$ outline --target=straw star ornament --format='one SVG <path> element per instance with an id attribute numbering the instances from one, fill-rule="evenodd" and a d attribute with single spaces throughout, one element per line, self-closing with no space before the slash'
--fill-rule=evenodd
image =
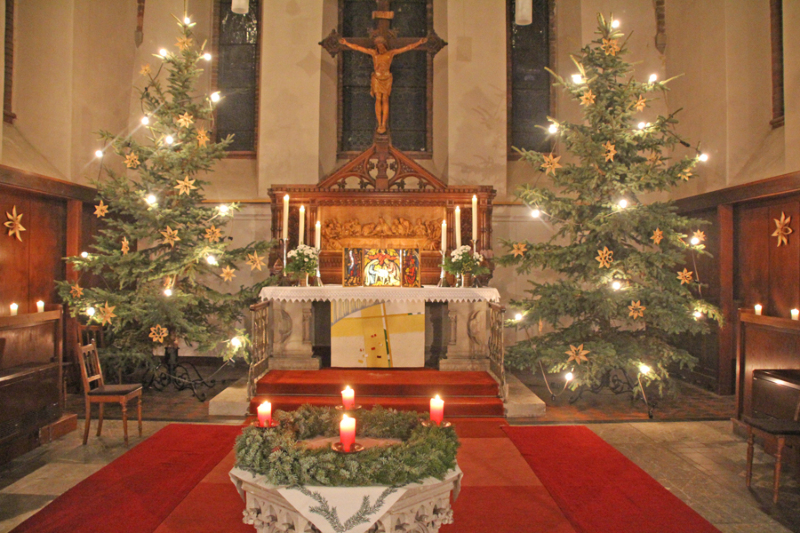
<path id="1" fill-rule="evenodd" d="M 541 166 L 541 168 L 546 170 L 546 175 L 551 174 L 555 177 L 555 170 L 562 167 L 558 162 L 562 156 L 554 157 L 552 152 L 548 155 L 544 155 L 543 158 L 544 162 Z"/>
<path id="2" fill-rule="evenodd" d="M 187 49 L 192 46 L 193 42 L 192 38 L 186 37 L 182 37 L 177 39 L 177 46 L 181 51 L 185 51 Z"/>
<path id="3" fill-rule="evenodd" d="M 79 287 L 79 285 L 77 284 L 72 286 L 71 285 L 70 294 L 73 298 L 79 298 L 83 296 L 83 288 Z"/>
<path id="4" fill-rule="evenodd" d="M 205 239 L 212 243 L 219 242 L 222 236 L 221 230 L 213 225 L 212 224 L 211 228 L 207 228 L 205 231 Z"/>
<path id="5" fill-rule="evenodd" d="M 262 270 L 262 266 L 266 266 L 265 265 L 263 258 L 258 256 L 257 251 L 252 254 L 247 254 L 248 260 L 247 258 L 246 264 L 250 265 L 251 271 L 256 269 L 260 271 Z"/>
<path id="6" fill-rule="evenodd" d="M 614 156 L 618 153 L 615 148 L 615 145 L 610 142 L 612 141 L 608 141 L 603 145 L 606 150 L 605 157 L 606 162 L 614 160 Z"/>
<path id="7" fill-rule="evenodd" d="M 678 279 L 681 281 L 681 285 L 686 284 L 691 284 L 694 279 L 692 271 L 688 271 L 685 267 L 682 272 L 678 272 L 677 280 Z"/>
<path id="8" fill-rule="evenodd" d="M 631 301 L 631 305 L 628 306 L 629 312 L 629 316 L 633 319 L 639 318 L 643 318 L 646 307 L 641 305 L 641 301 Z"/>
<path id="9" fill-rule="evenodd" d="M 208 132 L 202 128 L 198 128 L 196 138 L 199 146 L 204 148 L 209 140 Z"/>
<path id="10" fill-rule="evenodd" d="M 679 175 L 680 179 L 685 181 L 689 181 L 690 177 L 691 179 L 692 174 L 691 170 L 687 169 L 684 169 Z"/>
<path id="11" fill-rule="evenodd" d="M 661 161 L 661 157 L 659 153 L 655 152 L 654 152 L 649 155 L 647 159 L 648 163 L 652 166 L 654 166 L 658 165 Z"/>
<path id="12" fill-rule="evenodd" d="M 148 75 L 152 74 L 152 69 L 150 65 L 148 64 L 143 64 L 141 67 L 140 71 L 140 75 Z"/>
<path id="13" fill-rule="evenodd" d="M 109 306 L 106 300 L 104 307 L 97 308 L 98 317 L 101 321 L 101 325 L 112 324 L 112 318 L 118 317 L 114 313 L 116 306 Z"/>
<path id="14" fill-rule="evenodd" d="M 136 169 L 140 164 L 138 157 L 135 153 L 131 153 L 126 155 L 125 162 L 126 167 L 130 169 Z"/>
<path id="15" fill-rule="evenodd" d="M 236 270 L 228 266 L 227 266 L 222 269 L 221 277 L 227 282 L 231 282 L 234 277 L 236 277 L 234 273 L 235 271 Z"/>
<path id="16" fill-rule="evenodd" d="M 168 334 L 168 330 L 159 324 L 158 323 L 155 327 L 151 327 L 149 336 L 154 342 L 163 343 L 164 339 Z"/>
<path id="17" fill-rule="evenodd" d="M 172 247 L 174 247 L 175 242 L 182 240 L 178 236 L 177 230 L 172 230 L 168 225 L 166 229 L 167 230 L 159 232 L 165 237 L 162 241 L 163 244 L 168 244 Z"/>
<path id="18" fill-rule="evenodd" d="M 123 237 L 121 243 L 121 251 L 123 255 L 127 255 L 129 253 L 130 249 L 130 244 L 126 237 Z"/>
<path id="19" fill-rule="evenodd" d="M 791 216 L 786 218 L 785 212 L 782 211 L 780 219 L 774 219 L 776 226 L 776 230 L 772 234 L 773 237 L 777 237 L 777 246 L 788 245 L 788 237 L 793 231 L 789 225 L 791 221 Z"/>
<path id="20" fill-rule="evenodd" d="M 177 124 L 182 127 L 187 128 L 192 125 L 194 121 L 192 115 L 186 111 L 184 114 L 179 116 L 177 120 Z"/>
<path id="21" fill-rule="evenodd" d="M 569 356 L 567 363 L 574 361 L 578 364 L 589 361 L 586 356 L 591 352 L 584 349 L 584 345 L 582 344 L 577 347 L 570 345 L 570 349 L 564 353 Z"/>
<path id="22" fill-rule="evenodd" d="M 589 89 L 580 97 L 581 103 L 581 105 L 587 105 L 594 104 L 595 102 L 596 97 L 597 96 L 592 93 L 591 89 Z"/>
<path id="23" fill-rule="evenodd" d="M 187 175 L 184 180 L 178 180 L 177 185 L 173 187 L 179 191 L 179 196 L 185 194 L 190 195 L 192 190 L 196 190 L 198 188 L 192 184 L 194 184 L 196 180 L 190 180 Z"/>
<path id="24" fill-rule="evenodd" d="M 646 99 L 642 96 L 640 95 L 637 101 L 634 105 L 634 108 L 639 112 L 643 111 L 645 109 L 646 105 Z"/>
<path id="25" fill-rule="evenodd" d="M 12 237 L 16 237 L 18 241 L 22 242 L 21 232 L 27 230 L 22 225 L 21 221 L 23 214 L 17 214 L 16 206 L 14 205 L 11 213 L 6 213 L 9 220 L 4 223 L 5 227 L 8 228 L 8 236 Z"/>
<path id="26" fill-rule="evenodd" d="M 696 238 L 701 243 L 705 241 L 706 237 L 704 232 L 700 230 L 698 230 L 693 233 L 693 238 Z"/>
<path id="27" fill-rule="evenodd" d="M 613 251 L 610 251 L 606 246 L 602 250 L 598 250 L 598 255 L 596 259 L 599 263 L 599 268 L 609 268 L 611 263 L 613 262 Z"/>
<path id="28" fill-rule="evenodd" d="M 655 245 L 659 245 L 660 243 L 663 239 L 663 233 L 658 227 L 654 232 L 652 238 L 651 236 L 651 240 L 653 240 Z"/>
<path id="29" fill-rule="evenodd" d="M 99 218 L 103 217 L 107 214 L 109 207 L 108 205 L 104 204 L 102 199 L 101 199 L 98 205 L 95 206 L 95 211 L 94 213 L 98 219 Z"/>
<path id="30" fill-rule="evenodd" d="M 513 247 L 512 253 L 513 253 L 515 257 L 521 256 L 525 256 L 524 255 L 527 250 L 527 245 L 524 243 L 517 243 L 513 245 Z"/>
<path id="31" fill-rule="evenodd" d="M 605 37 L 602 41 L 602 48 L 607 56 L 608 55 L 615 56 L 621 49 L 618 43 L 618 40 L 614 39 L 605 39 Z"/>

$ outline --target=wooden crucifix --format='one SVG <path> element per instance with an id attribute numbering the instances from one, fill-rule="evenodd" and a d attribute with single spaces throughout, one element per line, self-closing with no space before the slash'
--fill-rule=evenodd
<path id="1" fill-rule="evenodd" d="M 370 95 L 375 98 L 375 109 L 378 134 L 386 134 L 388 129 L 389 101 L 393 80 L 390 68 L 394 56 L 413 50 L 425 51 L 433 56 L 447 44 L 430 28 L 427 36 L 421 39 L 397 37 L 396 33 L 390 28 L 390 22 L 394 17 L 394 12 L 390 10 L 390 0 L 377 0 L 377 10 L 372 13 L 372 18 L 378 20 L 377 28 L 370 30 L 370 37 L 360 38 L 342 38 L 335 29 L 320 44 L 333 56 L 342 51 L 357 51 L 372 56 L 374 70 L 371 77 Z"/>

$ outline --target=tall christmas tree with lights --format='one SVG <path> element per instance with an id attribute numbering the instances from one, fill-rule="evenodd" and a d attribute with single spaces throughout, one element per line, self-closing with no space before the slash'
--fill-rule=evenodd
<path id="1" fill-rule="evenodd" d="M 225 226 L 239 207 L 235 204 L 213 206 L 203 203 L 205 181 L 198 177 L 223 157 L 232 137 L 213 143 L 214 106 L 220 99 L 219 93 L 198 96 L 193 88 L 201 71 L 199 64 L 212 58 L 194 40 L 190 18 L 177 21 L 180 29 L 175 52 L 163 49 L 156 55 L 158 66 L 143 65 L 140 74 L 145 82 L 140 94 L 142 112 L 141 127 L 128 136 L 115 136 L 105 131 L 100 134 L 106 147 L 95 154 L 102 159 L 115 155 L 123 159 L 127 171 L 121 174 L 103 166 L 107 178 L 97 180 L 98 200 L 94 214 L 104 222 L 91 250 L 69 260 L 85 280 L 90 273 L 96 276 L 91 288 L 63 281 L 58 290 L 72 312 L 86 322 L 106 326 L 107 355 L 150 361 L 155 347 L 178 347 L 179 340 L 204 352 L 216 349 L 229 359 L 245 344 L 236 325 L 242 320 L 246 306 L 254 301 L 260 287 L 273 281 L 269 277 L 252 286 L 223 290 L 234 283 L 239 263 L 246 262 L 250 269 L 261 271 L 271 244 L 262 240 L 234 250 L 228 246 L 231 238 L 225 235 Z"/>
<path id="2" fill-rule="evenodd" d="M 639 196 L 669 190 L 692 177 L 695 164 L 708 158 L 703 153 L 680 158 L 673 155 L 678 145 L 690 146 L 675 133 L 675 114 L 645 122 L 641 118 L 655 92 L 666 91 L 666 82 L 659 82 L 653 74 L 646 83 L 635 80 L 631 64 L 623 60 L 628 51 L 617 22 L 598 15 L 598 37 L 572 58 L 579 72 L 567 80 L 553 73 L 556 84 L 583 109 L 582 123 L 563 122 L 551 118 L 550 131 L 573 157 L 571 163 L 562 160 L 562 155 L 522 151 L 525 160 L 551 178 L 552 187 L 524 186 L 516 195 L 554 229 L 552 238 L 545 243 L 505 242 L 511 252 L 500 259 L 501 264 L 514 266 L 521 275 L 540 269 L 558 273 L 557 281 L 546 283 L 533 282 L 526 298 L 511 304 L 521 310 L 515 321 L 526 330 L 538 325 L 540 332 L 513 346 L 506 355 L 509 366 L 567 373 L 570 388 L 608 386 L 615 372 L 636 373 L 646 384 L 657 379 L 659 388 L 674 366 L 694 365 L 695 358 L 674 343 L 677 335 L 707 333 L 709 320 L 721 322 L 719 310 L 703 301 L 696 268 L 685 268 L 694 254 L 705 253 L 700 221 L 680 216 L 669 202 L 642 202 Z"/>

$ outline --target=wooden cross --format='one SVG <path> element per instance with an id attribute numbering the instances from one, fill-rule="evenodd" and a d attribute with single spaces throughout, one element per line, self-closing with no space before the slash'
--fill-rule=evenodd
<path id="1" fill-rule="evenodd" d="M 390 0 L 376 0 L 377 10 L 372 12 L 372 18 L 377 20 L 377 27 L 369 31 L 370 37 L 348 37 L 347 40 L 352 43 L 367 48 L 375 48 L 374 40 L 379 36 L 384 38 L 390 48 L 395 49 L 404 47 L 418 40 L 418 38 L 398 37 L 390 27 L 394 14 L 390 6 Z M 434 57 L 447 43 L 439 37 L 431 26 L 428 31 L 426 44 L 420 46 L 415 50 L 425 51 Z M 339 42 L 341 35 L 334 29 L 324 40 L 318 43 L 334 57 L 341 51 L 349 49 Z"/>

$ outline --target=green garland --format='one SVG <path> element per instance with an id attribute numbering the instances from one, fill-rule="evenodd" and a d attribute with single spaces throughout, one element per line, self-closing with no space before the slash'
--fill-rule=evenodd
<path id="1" fill-rule="evenodd" d="M 401 444 L 372 447 L 356 454 L 340 454 L 328 448 L 308 449 L 300 441 L 320 436 L 329 437 L 338 435 L 341 413 L 330 408 L 305 405 L 292 412 L 277 411 L 275 418 L 280 421 L 280 426 L 273 428 L 247 427 L 237 439 L 235 447 L 237 468 L 265 476 L 267 482 L 273 485 L 356 486 L 384 485 L 399 486 L 420 481 L 428 477 L 443 479 L 446 473 L 455 467 L 459 441 L 453 428 L 423 427 L 417 413 L 401 412 L 377 406 L 371 410 L 357 410 L 353 416 L 356 420 L 357 437 L 401 439 Z"/>

